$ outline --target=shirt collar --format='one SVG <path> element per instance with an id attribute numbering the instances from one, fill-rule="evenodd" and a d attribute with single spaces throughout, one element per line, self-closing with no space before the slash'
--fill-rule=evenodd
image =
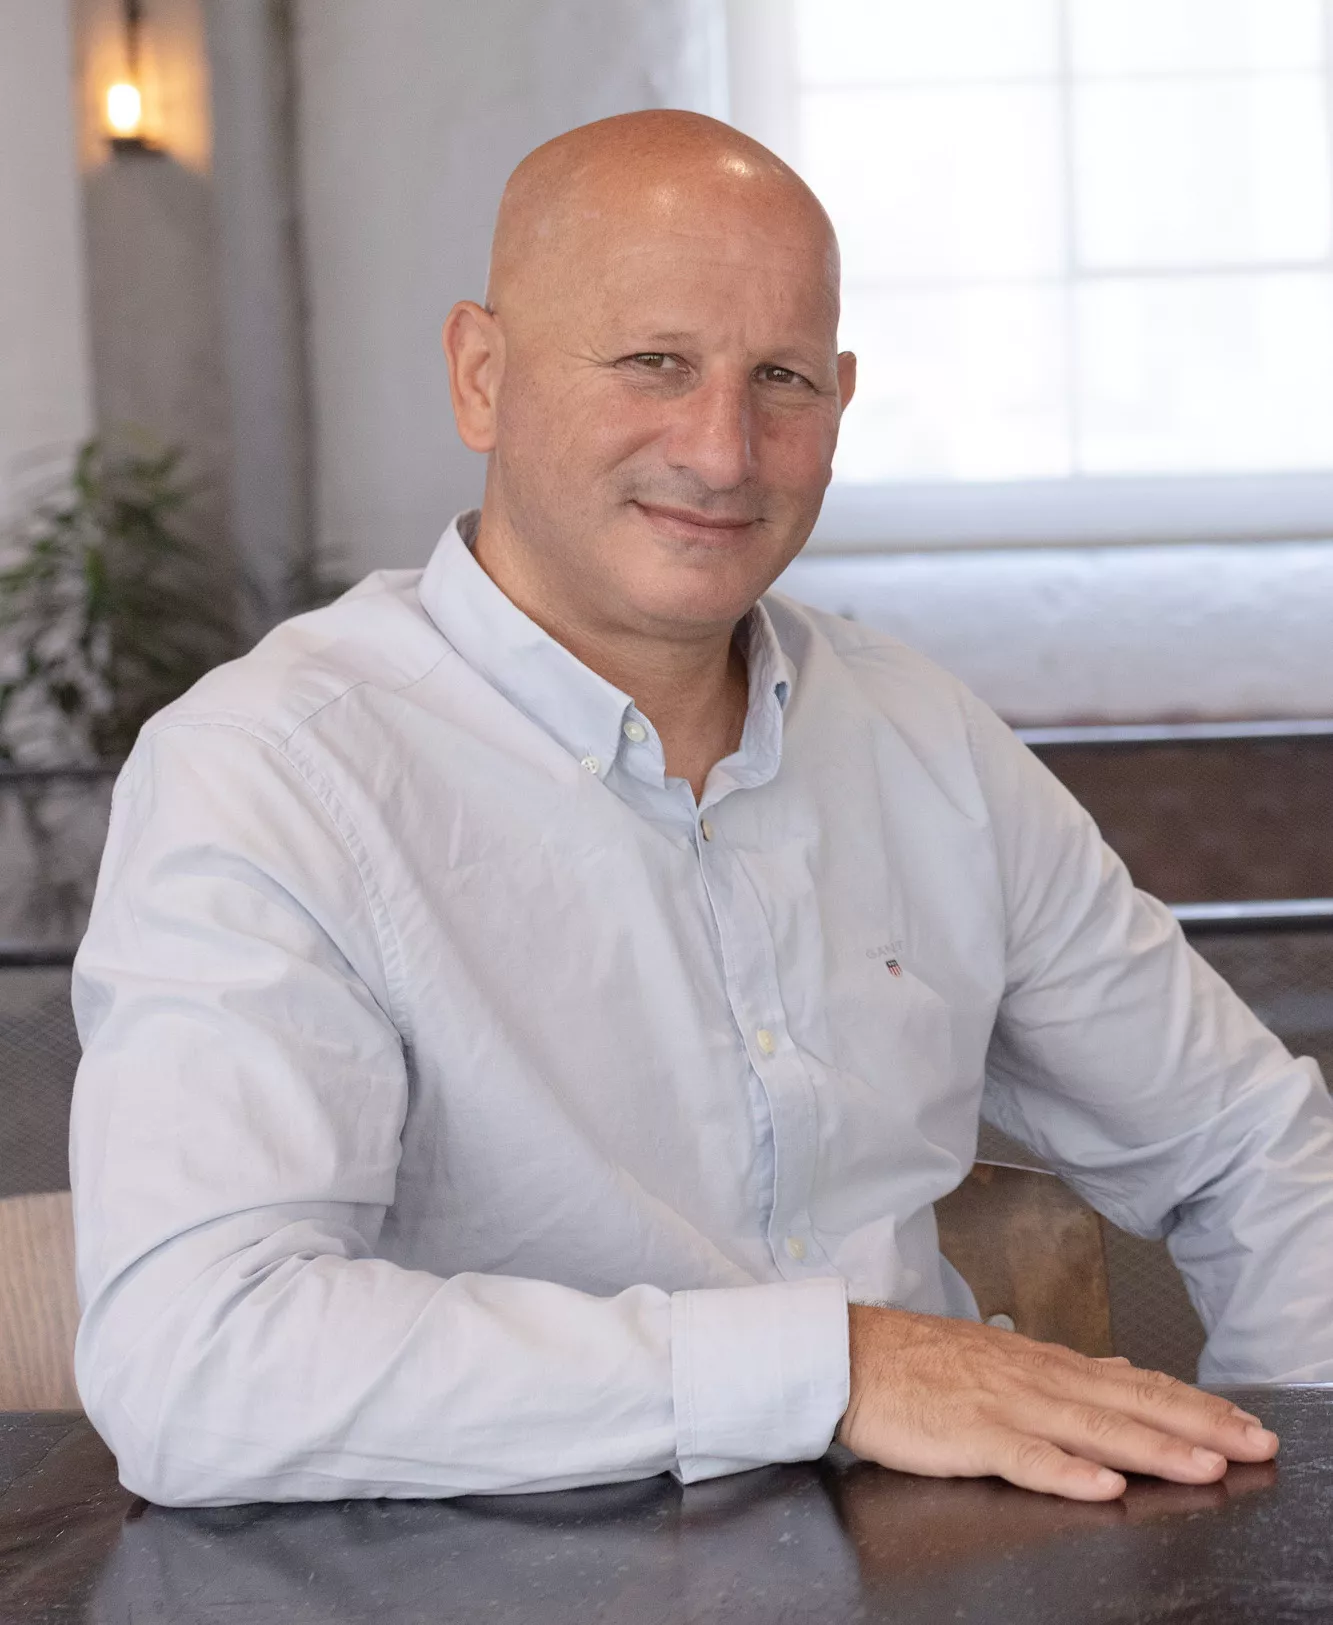
<path id="1" fill-rule="evenodd" d="M 440 539 L 422 576 L 418 593 L 425 612 L 463 661 L 600 778 L 605 776 L 624 743 L 623 726 L 635 710 L 632 698 L 590 669 L 520 610 L 489 577 L 471 554 L 480 515 L 474 508 L 457 516 Z M 762 782 L 774 774 L 780 754 L 781 716 L 795 675 L 763 604 L 756 604 L 741 625 L 749 675 L 749 704 L 741 751 L 727 760 L 737 765 L 730 777 L 736 785 Z"/>

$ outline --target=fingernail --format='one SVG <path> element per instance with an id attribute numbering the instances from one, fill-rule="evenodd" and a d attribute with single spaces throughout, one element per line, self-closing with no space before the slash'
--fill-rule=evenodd
<path id="1" fill-rule="evenodd" d="M 1110 1490 L 1123 1487 L 1124 1481 L 1121 1475 L 1109 1469 L 1102 1468 L 1094 1475 L 1094 1482 L 1097 1488 Z"/>
<path id="2" fill-rule="evenodd" d="M 1202 1447 L 1195 1447 L 1192 1451 L 1192 1457 L 1199 1466 L 1208 1470 L 1213 1471 L 1224 1464 L 1224 1458 L 1217 1453 Z"/>
<path id="3" fill-rule="evenodd" d="M 1248 1442 L 1256 1446 L 1261 1446 L 1267 1449 L 1276 1446 L 1278 1441 L 1275 1434 L 1257 1424 L 1249 1426 L 1245 1429 L 1245 1437 Z"/>

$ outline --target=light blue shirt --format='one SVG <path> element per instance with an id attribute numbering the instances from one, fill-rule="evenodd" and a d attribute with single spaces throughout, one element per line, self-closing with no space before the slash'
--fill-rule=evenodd
<path id="1" fill-rule="evenodd" d="M 848 1399 L 846 1296 L 933 1312 L 971 1313 L 971 1298 L 938 1254 L 933 1206 L 969 1169 L 981 1112 L 1043 1153 L 1119 1225 L 1170 1239 L 1210 1333 L 1204 1375 L 1219 1379 L 1333 1377 L 1333 1115 L 1315 1066 L 1291 1058 L 1186 946 L 1167 910 L 1137 892 L 1084 813 L 996 718 L 951 678 L 891 638 L 770 594 L 743 625 L 750 700 L 741 749 L 712 769 L 701 801 L 666 769 L 652 721 L 522 614 L 486 576 L 453 525 L 423 572 L 382 572 L 328 609 L 289 622 L 152 721 L 120 778 L 92 922 L 75 967 L 76 1010 L 85 1051 L 74 1100 L 72 1151 L 83 1319 L 76 1351 L 80 1392 L 131 1490 L 175 1504 L 541 1489 L 674 1471 L 687 1481 L 824 1450 Z"/>

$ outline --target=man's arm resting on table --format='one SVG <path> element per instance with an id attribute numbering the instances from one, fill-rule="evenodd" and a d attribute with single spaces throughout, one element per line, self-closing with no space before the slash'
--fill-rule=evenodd
<path id="1" fill-rule="evenodd" d="M 987 1100 L 994 1120 L 1044 1154 L 1093 1204 L 1137 1235 L 1167 1235 L 1210 1333 L 1205 1369 L 1230 1380 L 1326 1375 L 1333 1360 L 1333 1300 L 1326 1263 L 1333 1241 L 1333 1113 L 1313 1065 L 1294 1061 L 1187 946 L 1166 910 L 1138 894 L 1084 811 L 985 706 L 970 700 L 973 756 L 992 831 L 1005 916 L 1007 987 L 990 1062 Z M 998 1474 L 1021 1484 L 1088 1500 L 1118 1496 L 1126 1469 L 1197 1484 L 1219 1476 L 1227 1460 L 1263 1461 L 1277 1449 L 1274 1437 L 1225 1401 L 1121 1361 L 1097 1361 L 987 1326 L 855 1305 L 850 1312 L 850 1400 L 837 1437 L 857 1453 L 892 1466 L 940 1476 Z"/>
<path id="2" fill-rule="evenodd" d="M 1333 1303 L 1326 1262 L 1333 1239 L 1333 1111 L 1313 1065 L 1295 1061 L 1186 945 L 1166 909 L 1140 895 L 1085 813 L 985 707 L 973 703 L 973 751 L 993 830 L 1006 919 L 1008 983 L 991 1058 L 987 1100 L 994 1120 L 1041 1152 L 1095 1205 L 1138 1235 L 1168 1235 L 1210 1333 L 1207 1358 L 1213 1376 L 1270 1381 L 1290 1373 L 1325 1376 L 1333 1354 Z M 1020 1484 L 1086 1499 L 1119 1495 L 1125 1469 L 1195 1483 L 1221 1476 L 1226 1460 L 1263 1461 L 1277 1450 L 1274 1437 L 1226 1402 L 1122 1361 L 1098 1361 L 976 1324 L 855 1306 L 850 1310 L 851 1398 L 837 1437 L 860 1454 L 896 1467 L 940 1475 L 999 1474 Z"/>
<path id="3" fill-rule="evenodd" d="M 1208 1335 L 1199 1372 L 1215 1383 L 1328 1380 L 1333 1369 L 1333 1107 L 1314 1061 L 1295 1059 L 1187 943 L 1167 908 L 1141 893 L 1076 801 L 985 707 L 973 702 L 973 750 L 994 837 L 1006 922 L 1006 988 L 988 1058 L 984 1116 L 1034 1149 L 1099 1211 L 1134 1236 L 1166 1239 Z"/>

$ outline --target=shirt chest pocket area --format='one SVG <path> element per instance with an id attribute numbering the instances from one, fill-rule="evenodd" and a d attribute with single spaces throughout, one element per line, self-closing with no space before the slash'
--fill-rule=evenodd
<path id="1" fill-rule="evenodd" d="M 877 1092 L 904 1093 L 918 1104 L 948 1093 L 955 1068 L 953 1011 L 948 1000 L 895 949 L 887 946 L 830 968 L 828 991 L 829 1034 L 834 1065 L 856 1082 Z"/>

